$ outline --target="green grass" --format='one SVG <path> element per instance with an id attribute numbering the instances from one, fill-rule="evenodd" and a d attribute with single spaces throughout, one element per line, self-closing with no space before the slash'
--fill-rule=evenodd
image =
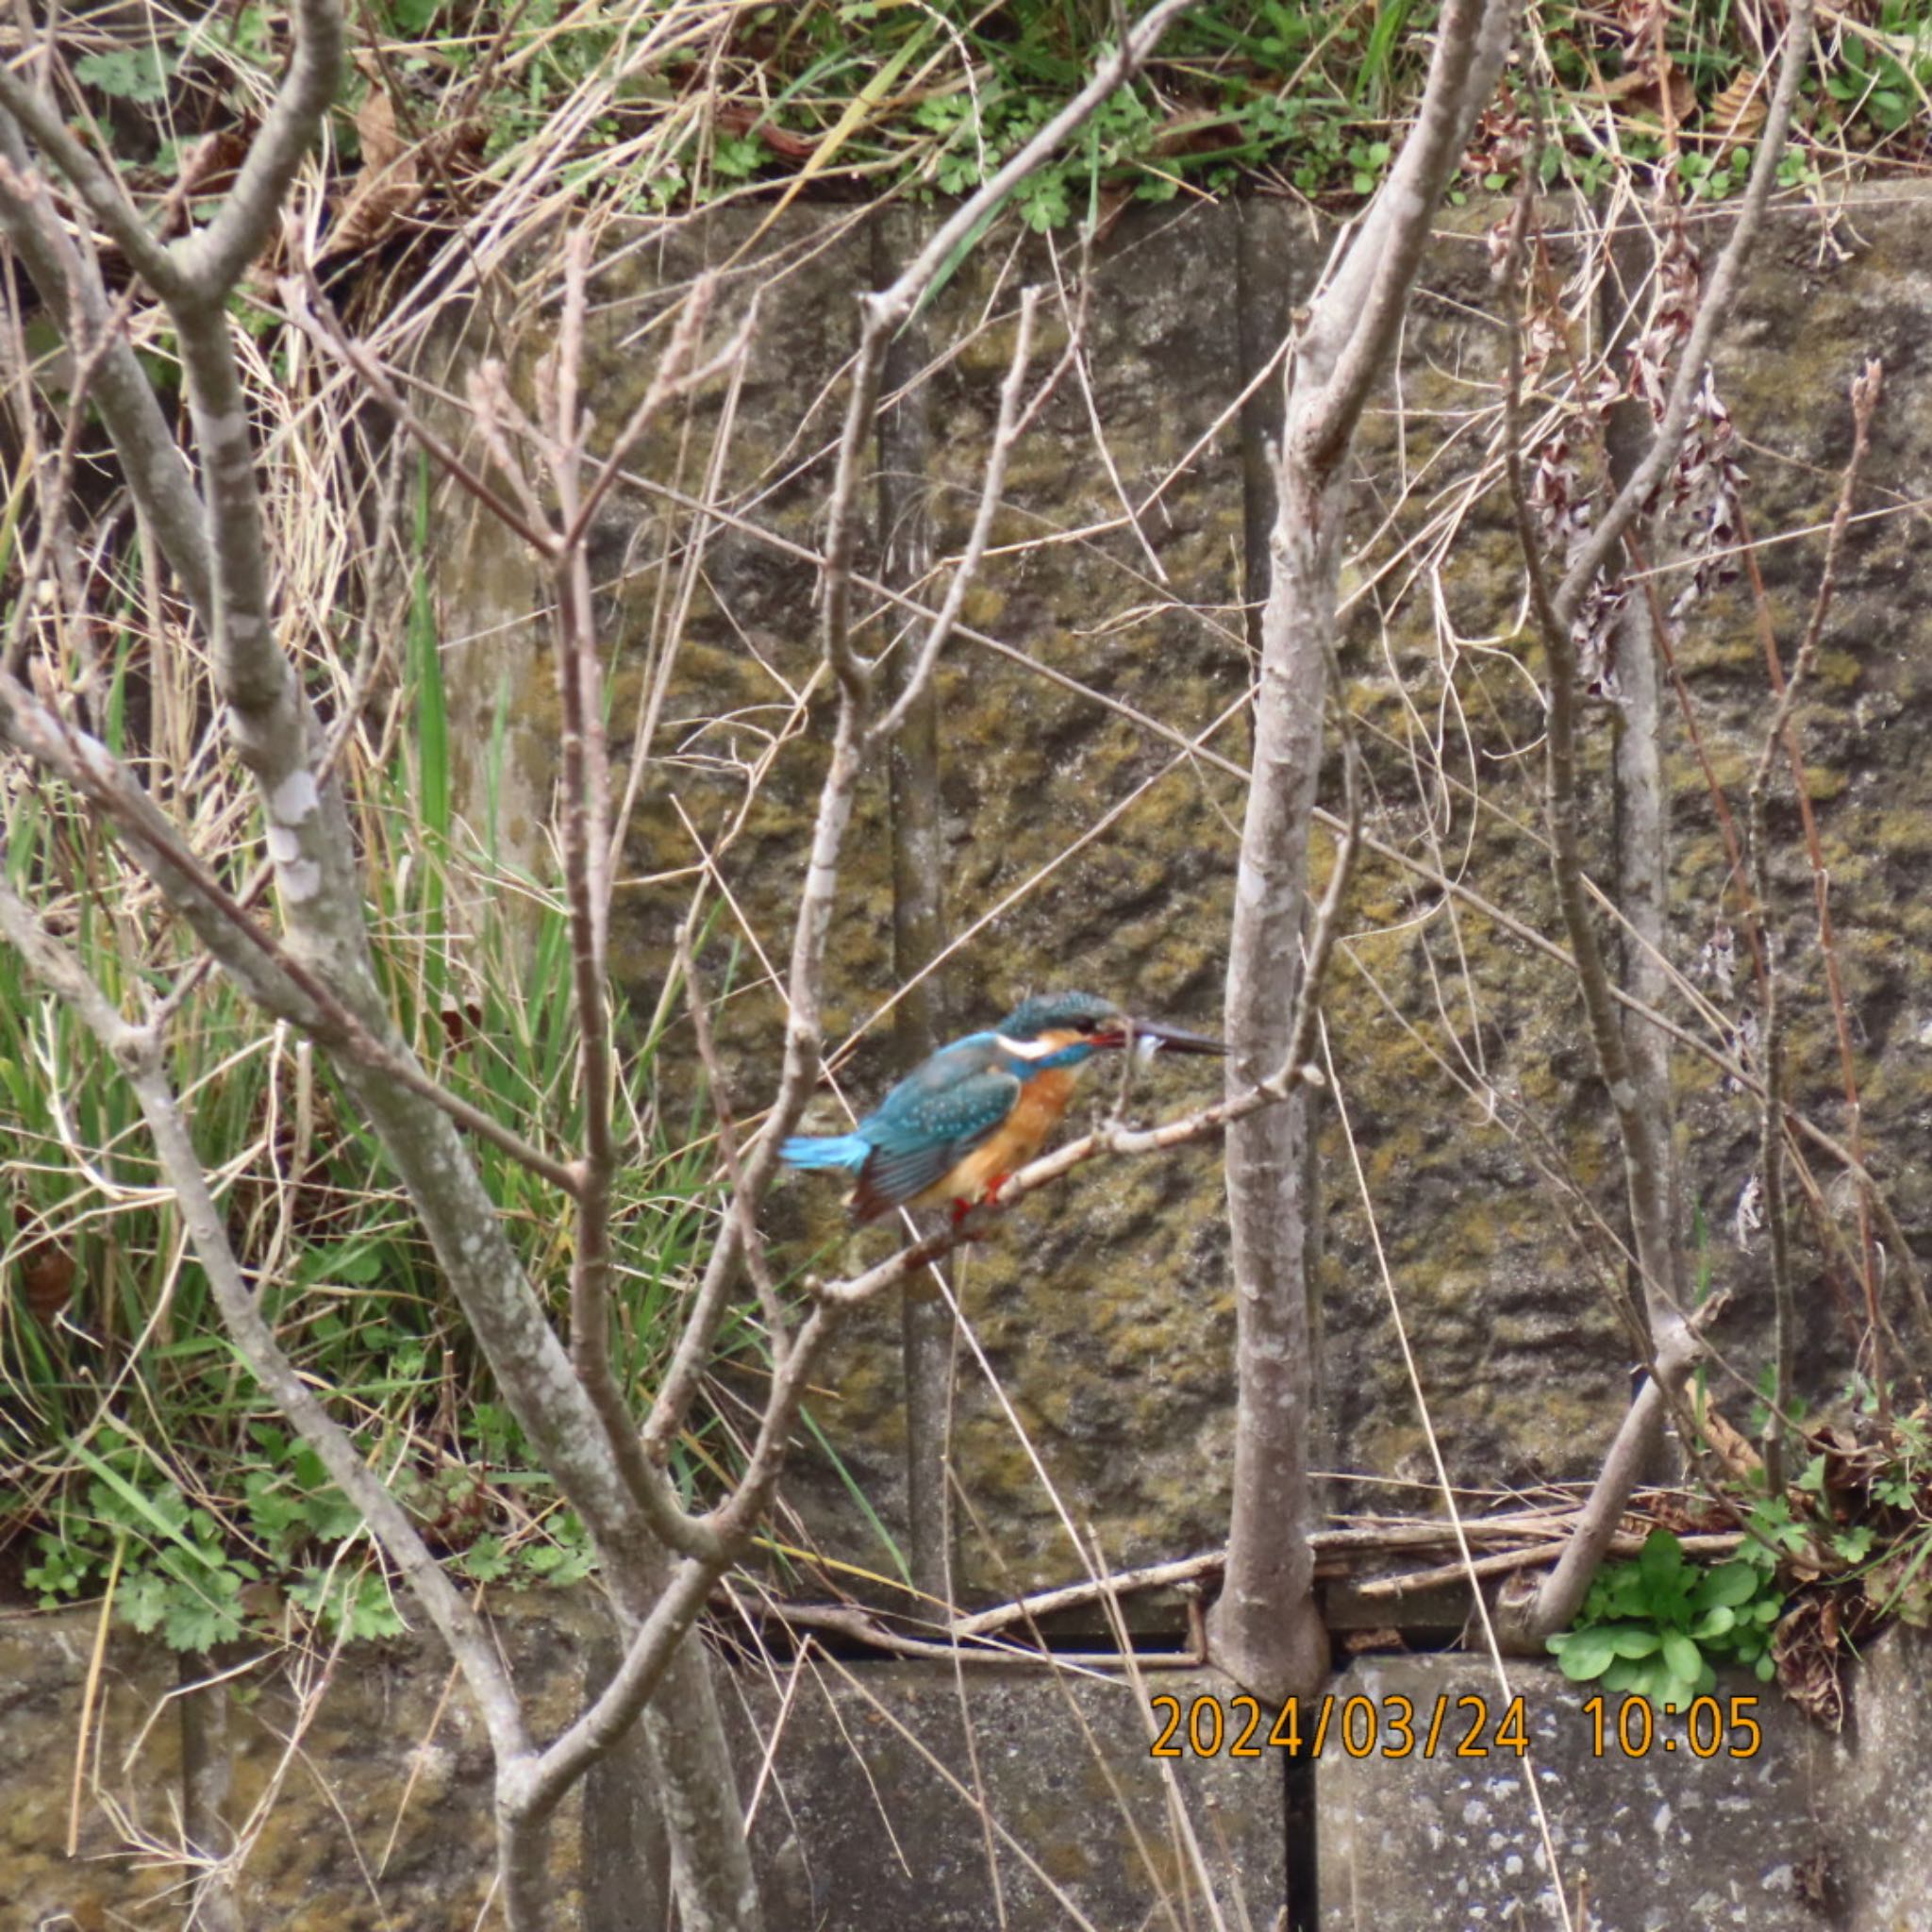
<path id="1" fill-rule="evenodd" d="M 134 1098 L 90 1035 L 0 950 L 0 1530 L 32 1591 L 49 1605 L 113 1588 L 121 1616 L 197 1650 L 296 1612 L 371 1636 L 393 1627 L 394 1612 L 358 1521 L 233 1354 L 158 1178 Z M 558 1503 L 468 1340 L 380 1148 L 321 1063 L 211 974 L 184 1005 L 170 1032 L 172 1072 L 227 1213 L 229 1234 L 282 1343 L 454 1563 L 479 1579 L 567 1579 L 589 1564 L 581 1530 Z M 390 770 L 361 770 L 356 787 L 379 970 L 399 1030 L 446 1086 L 542 1144 L 569 1149 L 579 1126 L 566 921 L 555 895 L 471 837 L 457 818 L 434 613 L 419 571 L 407 625 L 407 751 Z M 620 1372 L 646 1391 L 655 1383 L 687 1285 L 704 1261 L 717 1204 L 709 1108 L 682 1071 L 660 1091 L 660 1034 L 617 1014 L 625 1054 L 619 1133 L 635 1155 L 617 1183 L 620 1286 L 612 1319 Z M 174 985 L 191 956 L 147 890 L 90 818 L 52 787 L 15 792 L 5 844 L 8 877 L 66 936 L 110 995 L 128 1003 Z M 568 1224 L 549 1188 L 490 1146 L 474 1153 L 532 1280 L 557 1308 L 567 1301 Z M 714 1418 L 696 1423 L 676 1473 L 688 1493 L 706 1490 L 736 1454 Z M 124 658 L 106 706 L 107 738 L 123 746 L 131 679 Z M 743 1325 L 724 1336 L 725 1355 L 758 1347 Z M 495 768 L 485 771 L 486 826 L 494 824 Z"/>
<path id="2" fill-rule="evenodd" d="M 131 1091 L 85 1029 L 0 945 L 0 1553 L 47 1607 L 109 1592 L 119 1618 L 192 1651 L 302 1623 L 372 1638 L 400 1627 L 387 1576 L 359 1520 L 234 1353 L 163 1190 Z M 593 1562 L 583 1531 L 533 1456 L 465 1331 L 382 1150 L 318 1058 L 211 974 L 182 1005 L 169 1031 L 172 1074 L 227 1216 L 229 1237 L 284 1347 L 459 1574 L 489 1584 L 572 1582 Z M 418 495 L 395 758 L 381 768 L 346 757 L 380 982 L 400 1033 L 442 1085 L 534 1141 L 568 1153 L 581 1136 L 568 925 L 555 884 L 519 872 L 496 847 L 507 700 L 502 697 L 476 779 L 478 832 L 460 818 L 427 557 L 427 495 Z M 632 1152 L 615 1185 L 613 1360 L 625 1385 L 649 1397 L 708 1250 L 721 1203 L 709 1094 L 688 1049 L 666 1051 L 679 990 L 670 986 L 651 1017 L 617 1008 L 619 1143 Z M 128 1004 L 168 992 L 194 955 L 113 843 L 58 787 L 14 791 L 4 842 L 8 879 L 64 935 L 109 994 Z M 569 1220 L 553 1190 L 495 1147 L 473 1141 L 472 1153 L 529 1275 L 560 1322 L 568 1305 Z M 742 1458 L 724 1404 L 694 1414 L 671 1467 L 687 1502 L 719 1493 Z M 155 713 L 130 624 L 103 704 L 104 737 L 141 761 L 128 717 Z M 726 1322 L 716 1366 L 756 1389 L 771 1366 L 761 1333 L 749 1318 Z M 191 816 L 246 824 L 247 794 L 211 760 Z M 891 1537 L 861 1500 L 889 1560 L 904 1571 Z M 711 990 L 730 997 L 734 961 Z"/>
<path id="3" fill-rule="evenodd" d="M 618 164 L 595 193 L 646 214 L 746 194 L 958 195 L 976 186 L 1080 85 L 1116 16 L 1103 0 L 791 0 L 769 6 L 630 7 L 602 0 L 477 6 L 462 0 L 379 0 L 361 18 L 364 46 L 381 48 L 380 81 L 352 71 L 334 131 L 334 165 L 348 176 L 362 158 L 359 109 L 375 85 L 390 95 L 402 142 L 436 137 L 423 211 L 484 198 L 551 142 L 559 110 L 581 107 L 570 153 L 549 157 L 566 192 Z M 1151 68 L 1107 106 L 1079 142 L 1028 182 L 1013 210 L 1036 229 L 1063 228 L 1131 198 L 1158 202 L 1229 192 L 1246 182 L 1340 205 L 1372 192 L 1424 75 L 1438 7 L 1433 0 L 1206 0 L 1170 31 Z M 1599 188 L 1608 163 L 1675 167 L 1693 196 L 1728 193 L 1742 178 L 1712 111 L 1731 86 L 1761 73 L 1772 51 L 1756 39 L 1758 16 L 1724 0 L 1696 0 L 1667 11 L 1660 49 L 1632 14 L 1546 0 L 1529 9 L 1533 39 L 1510 83 L 1544 94 L 1556 172 Z M 1879 0 L 1820 24 L 1823 67 L 1798 113 L 1799 158 L 1813 175 L 1877 158 L 1918 163 L 1932 108 L 1932 3 Z M 255 5 L 136 45 L 88 42 L 74 69 L 100 104 L 168 102 L 181 125 L 218 125 L 258 102 L 281 53 L 276 17 Z M 187 144 L 165 134 L 129 168 L 138 187 L 160 194 L 174 179 Z M 1507 183 L 1508 162 L 1490 153 L 1494 130 L 1477 140 L 1457 194 Z M 1665 130 L 1656 85 L 1659 54 L 1671 77 L 1675 132 Z"/>

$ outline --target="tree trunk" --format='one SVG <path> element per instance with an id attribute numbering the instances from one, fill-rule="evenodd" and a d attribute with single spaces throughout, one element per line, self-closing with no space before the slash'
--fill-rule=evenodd
<path id="1" fill-rule="evenodd" d="M 1239 1402 L 1228 1568 L 1208 1628 L 1214 1658 L 1243 1685 L 1274 1700 L 1310 1694 L 1327 1671 L 1329 1645 L 1312 1593 L 1307 1444 L 1315 1385 L 1308 1308 L 1304 1097 L 1298 1090 L 1284 1104 L 1247 1115 L 1228 1132 L 1227 1173 L 1237 1303 Z M 1271 579 L 1264 613 L 1254 753 L 1232 929 L 1226 1001 L 1231 1095 L 1277 1072 L 1287 1055 L 1302 974 L 1301 941 L 1307 880 L 1307 839 L 1321 761 L 1327 657 L 1332 649 L 1340 552 L 1341 488 L 1314 486 L 1291 464 L 1270 545 Z"/>
<path id="2" fill-rule="evenodd" d="M 894 1065 L 908 1073 L 941 1045 L 946 1030 L 942 985 L 937 973 L 920 978 L 946 943 L 941 881 L 944 860 L 937 678 L 919 691 L 888 751 L 893 896 Z M 908 1553 L 913 1586 L 941 1603 L 950 1597 L 950 1556 L 945 1489 L 953 1350 L 953 1315 L 936 1282 L 927 1274 L 908 1282 L 901 1294 Z M 878 423 L 880 551 L 884 581 L 918 595 L 934 561 L 928 502 L 930 437 L 926 388 L 913 385 L 925 360 L 928 332 L 917 315 L 895 337 L 886 358 L 882 389 L 898 400 L 881 410 Z M 874 284 L 890 286 L 912 251 L 901 246 L 897 222 L 890 211 L 874 223 Z M 904 638 L 887 666 L 890 699 L 899 698 L 916 662 L 915 639 Z"/>

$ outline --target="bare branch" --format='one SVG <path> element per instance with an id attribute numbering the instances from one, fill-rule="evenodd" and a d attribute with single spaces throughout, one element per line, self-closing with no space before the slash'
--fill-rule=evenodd
<path id="1" fill-rule="evenodd" d="M 1732 231 L 1701 301 L 1652 445 L 1575 554 L 1552 601 L 1557 621 L 1566 634 L 1586 591 L 1676 458 L 1689 426 L 1692 405 L 1711 354 L 1741 288 L 1743 273 L 1775 180 L 1796 96 L 1809 56 L 1815 0 L 1791 0 L 1779 75 Z"/>
<path id="2" fill-rule="evenodd" d="M 1531 606 L 1549 663 L 1546 802 L 1553 874 L 1600 1074 L 1609 1094 L 1622 1146 L 1634 1243 L 1654 1335 L 1680 1319 L 1675 1247 L 1669 1216 L 1668 1149 L 1663 1124 L 1647 1108 L 1632 1073 L 1608 972 L 1590 909 L 1581 856 L 1576 741 L 1577 667 L 1575 645 L 1548 584 L 1523 470 L 1521 276 L 1539 173 L 1533 155 L 1525 159 L 1501 278 L 1509 308 L 1505 409 L 1505 464 L 1511 508 L 1530 589 Z"/>
<path id="3" fill-rule="evenodd" d="M 599 1696 L 540 1757 L 515 1767 L 506 1780 L 502 1805 L 519 1822 L 540 1823 L 581 1775 L 620 1740 L 658 1690 L 678 1648 L 691 1629 L 726 1564 L 688 1557 L 678 1564 L 628 1646 L 620 1667 Z M 541 1912 L 528 1923 L 542 1923 Z"/>
<path id="4" fill-rule="evenodd" d="M 1013 189 L 1072 135 L 1144 63 L 1168 26 L 1193 0 L 1157 0 L 1080 91 L 942 223 L 890 288 L 863 298 L 861 333 L 827 508 L 828 531 L 823 575 L 824 657 L 849 701 L 863 702 L 870 689 L 870 668 L 857 653 L 850 635 L 851 564 L 858 539 L 859 466 L 872 435 L 887 344 L 960 244 L 1003 204 Z"/>
<path id="5" fill-rule="evenodd" d="M 1305 369 L 1312 361 L 1321 389 L 1320 402 L 1300 412 L 1294 432 L 1301 459 L 1319 472 L 1340 460 L 1350 442 L 1371 389 L 1381 376 L 1403 322 L 1434 215 L 1476 117 L 1494 89 L 1515 28 L 1516 0 L 1449 0 L 1440 20 L 1430 70 L 1416 121 L 1325 298 L 1316 301 L 1300 350 Z"/>
<path id="6" fill-rule="evenodd" d="M 0 875 L 0 934 L 19 952 L 38 979 L 73 1009 L 129 1080 L 146 1120 L 159 1163 L 231 1338 L 257 1379 L 324 1463 L 331 1478 L 359 1511 L 447 1645 L 472 1692 L 499 1758 L 515 1758 L 529 1749 L 516 1692 L 482 1624 L 436 1562 L 411 1522 L 286 1357 L 250 1291 L 163 1069 L 163 1043 L 152 1028 L 129 1024 L 71 954 L 44 932 L 26 907 Z"/>
<path id="7" fill-rule="evenodd" d="M 68 391 L 66 413 L 51 482 L 40 488 L 39 535 L 19 576 L 4 645 L 0 645 L 0 671 L 17 678 L 23 670 L 30 619 L 39 600 L 40 587 L 51 560 L 58 575 L 63 548 L 70 541 L 68 510 L 80 439 L 89 412 L 86 405 L 102 365 L 121 335 L 133 292 L 132 284 L 118 296 L 102 328 L 91 329 L 75 303 L 68 340 L 73 355 L 73 372 Z"/>
<path id="8" fill-rule="evenodd" d="M 187 303 L 218 308 L 271 238 L 297 168 L 314 142 L 340 82 L 343 52 L 343 21 L 337 0 L 292 0 L 295 51 L 275 100 L 249 149 L 234 183 L 209 225 L 176 243 L 171 252 L 179 285 L 172 290 L 154 284 L 174 308 Z"/>
<path id="9" fill-rule="evenodd" d="M 282 298 L 291 319 L 318 344 L 349 364 L 370 391 L 445 475 L 547 561 L 558 553 L 558 541 L 539 511 L 534 516 L 509 504 L 452 446 L 410 409 L 385 368 L 347 333 L 309 270 L 301 278 L 285 277 L 281 284 Z M 512 464 L 510 474 L 522 479 Z"/>
<path id="10" fill-rule="evenodd" d="M 587 555 L 582 541 L 564 543 L 554 583 L 555 665 L 561 714 L 561 828 L 579 1082 L 585 1125 L 575 1211 L 571 1274 L 571 1351 L 574 1369 L 602 1417 L 622 1462 L 638 1464 L 637 1481 L 650 1482 L 654 1475 L 636 1448 L 632 1423 L 609 1358 L 610 1216 L 617 1155 L 613 1132 L 614 1066 L 608 995 L 608 888 L 601 874 L 608 856 L 608 776 L 600 697 L 602 675 Z M 562 520 L 578 528 L 581 439 L 579 391 L 590 238 L 580 229 L 566 243 L 566 297 L 557 359 L 556 413 L 548 461 Z"/>
<path id="11" fill-rule="evenodd" d="M 0 122 L 11 121 L 31 135 L 44 156 L 58 168 L 93 218 L 119 247 L 140 277 L 163 298 L 189 293 L 189 284 L 169 249 L 153 236 L 112 175 L 68 129 L 49 101 L 31 88 L 17 71 L 0 62 Z M 26 192 L 25 181 L 14 182 L 11 192 Z M 12 153 L 6 158 L 18 169 L 23 162 Z"/>
<path id="12" fill-rule="evenodd" d="M 912 310 L 959 244 L 1002 206 L 1012 191 L 1090 119 L 1113 92 L 1141 69 L 1171 25 L 1196 0 L 1158 0 L 1096 68 L 1091 79 L 941 224 L 890 288 L 872 299 L 867 309 L 893 329 Z"/>
<path id="13" fill-rule="evenodd" d="M 19 254 L 50 316 L 69 342 L 96 339 L 107 342 L 92 391 L 128 478 L 130 491 L 191 602 L 207 622 L 212 608 L 212 571 L 203 507 L 178 445 L 124 330 L 114 325 L 113 313 L 94 260 L 74 243 L 48 202 L 42 182 L 31 166 L 16 123 L 0 111 L 0 228 Z"/>
<path id="14" fill-rule="evenodd" d="M 740 1218 L 740 1234 L 748 1272 L 752 1276 L 774 1360 L 781 1362 L 790 1344 L 785 1310 L 771 1273 L 745 1189 L 736 1126 L 724 1068 L 711 1026 L 709 1006 L 691 948 L 690 921 L 677 928 L 676 965 L 685 986 L 687 1004 L 701 1061 L 709 1085 L 711 1108 L 716 1120 L 719 1150 L 731 1191 L 731 1210 Z"/>
<path id="15" fill-rule="evenodd" d="M 1674 1234 L 1669 1223 L 1668 1150 L 1662 1128 L 1632 1076 L 1608 973 L 1591 919 L 1580 854 L 1576 736 L 1577 672 L 1575 645 L 1550 591 L 1523 472 L 1521 282 L 1539 173 L 1533 154 L 1525 158 L 1499 282 L 1505 291 L 1508 361 L 1505 393 L 1505 465 L 1510 503 L 1530 589 L 1531 607 L 1548 661 L 1546 803 L 1553 875 L 1571 946 L 1596 1063 L 1610 1097 L 1622 1150 L 1633 1240 L 1656 1355 L 1653 1373 L 1626 1412 L 1573 1540 L 1556 1568 L 1522 1606 L 1505 1606 L 1502 1624 L 1510 1641 L 1532 1648 L 1573 1618 L 1605 1553 L 1632 1490 L 1660 1443 L 1670 1404 L 1695 1358 L 1694 1335 L 1679 1311 Z"/>
<path id="16" fill-rule="evenodd" d="M 55 716 L 12 677 L 0 673 L 0 741 L 10 742 L 43 769 L 65 779 L 112 822 L 174 910 L 190 925 L 230 977 L 263 1009 L 295 1025 L 335 1052 L 407 1087 L 567 1193 L 576 1186 L 575 1173 L 469 1103 L 439 1087 L 401 1048 L 375 1035 L 312 968 L 264 930 L 180 842 L 174 827 L 125 767 L 96 741 Z"/>
<path id="17" fill-rule="evenodd" d="M 1661 1438 L 1672 1398 L 1681 1391 L 1701 1354 L 1700 1331 L 1721 1309 L 1726 1298 L 1720 1294 L 1704 1303 L 1693 1321 L 1675 1322 L 1659 1338 L 1653 1369 L 1624 1416 L 1573 1533 L 1554 1569 L 1519 1603 L 1505 1602 L 1498 1606 L 1497 1634 L 1521 1651 L 1541 1651 L 1544 1638 L 1567 1627 L 1574 1619 L 1615 1536 L 1625 1508 Z"/>
<path id="18" fill-rule="evenodd" d="M 985 470 L 980 500 L 967 544 L 952 573 L 944 600 L 920 646 L 918 656 L 891 706 L 867 733 L 867 747 L 891 740 L 926 689 L 942 652 L 952 637 L 967 595 L 976 578 L 1004 494 L 1008 460 L 1022 430 L 1022 400 L 1041 292 L 1031 286 L 1023 291 L 1011 362 L 1001 388 L 997 422 Z"/>
<path id="19" fill-rule="evenodd" d="M 1763 1208 L 1769 1239 L 1774 1313 L 1774 1385 L 1760 1445 L 1772 1494 L 1784 1488 L 1784 1433 L 1790 1409 L 1795 1363 L 1797 1311 L 1791 1274 L 1784 1181 L 1786 1050 L 1781 994 L 1782 965 L 1771 924 L 1772 901 L 1767 822 L 1770 781 L 1775 758 L 1788 743 L 1795 707 L 1812 665 L 1833 597 L 1844 537 L 1863 465 L 1870 451 L 1872 424 L 1882 388 L 1882 363 L 1869 358 L 1851 390 L 1855 437 L 1828 534 L 1824 563 L 1810 620 L 1767 732 L 1748 793 L 1747 840 L 1754 904 L 1751 909 L 1763 963 L 1761 1050 L 1764 1084 L 1760 1141 Z M 1873 1377 L 1882 1401 L 1887 1400 L 1881 1339 L 1874 1327 Z"/>
<path id="20" fill-rule="evenodd" d="M 1484 72 L 1486 92 L 1505 50 L 1514 0 L 1450 0 L 1418 118 L 1367 222 L 1364 242 L 1316 300 L 1291 355 L 1255 702 L 1255 735 L 1230 937 L 1225 1000 L 1229 1044 L 1227 1182 L 1237 1312 L 1238 1413 L 1227 1580 L 1208 1626 L 1215 1659 L 1247 1687 L 1274 1699 L 1309 1694 L 1327 1668 L 1327 1637 L 1313 1601 L 1308 1445 L 1314 1371 L 1307 1291 L 1306 1111 L 1298 1103 L 1263 1113 L 1249 1096 L 1301 1083 L 1320 987 L 1300 958 L 1328 674 L 1336 654 L 1348 454 L 1368 392 L 1390 358 L 1437 200 L 1469 127 L 1456 123 Z M 1324 966 L 1328 939 L 1314 935 Z"/>
<path id="21" fill-rule="evenodd" d="M 1539 170 L 1526 163 L 1501 277 L 1508 305 L 1505 432 L 1506 475 L 1536 622 L 1549 665 L 1546 793 L 1553 874 L 1574 960 L 1594 1056 L 1610 1100 L 1622 1150 L 1632 1235 L 1656 1355 L 1649 1379 L 1624 1419 L 1575 1539 L 1554 1572 L 1507 1617 L 1515 1641 L 1539 1642 L 1574 1618 L 1634 1484 L 1661 1441 L 1667 1417 L 1677 1410 L 1695 1353 L 1696 1324 L 1685 1317 L 1677 1232 L 1671 1223 L 1669 1126 L 1634 1074 L 1609 974 L 1591 922 L 1580 850 L 1576 727 L 1577 661 L 1572 625 L 1580 598 L 1621 542 L 1681 447 L 1693 394 L 1730 308 L 1774 175 L 1809 41 L 1811 0 L 1798 0 L 1792 10 L 1777 93 L 1739 218 L 1694 322 L 1658 432 L 1554 592 L 1547 582 L 1523 474 L 1521 276 Z"/>
<path id="22" fill-rule="evenodd" d="M 639 404 L 615 439 L 574 519 L 567 519 L 562 541 L 567 547 L 581 541 L 606 494 L 621 475 L 623 463 L 665 403 L 698 389 L 737 363 L 746 353 L 757 321 L 758 305 L 755 298 L 725 344 L 713 356 L 693 368 L 691 363 L 715 296 L 716 276 L 701 275 L 684 304 L 670 341 Z"/>

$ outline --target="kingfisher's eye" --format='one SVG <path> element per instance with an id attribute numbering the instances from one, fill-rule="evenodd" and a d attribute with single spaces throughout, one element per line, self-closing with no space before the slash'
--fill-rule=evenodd
<path id="1" fill-rule="evenodd" d="M 1090 1017 L 1080 1017 L 1074 1022 L 1074 1029 L 1080 1034 L 1091 1034 L 1095 1029 L 1096 1022 Z"/>

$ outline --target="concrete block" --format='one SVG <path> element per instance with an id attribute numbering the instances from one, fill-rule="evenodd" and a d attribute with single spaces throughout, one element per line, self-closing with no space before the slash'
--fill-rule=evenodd
<path id="1" fill-rule="evenodd" d="M 1833 1857 L 1838 1829 L 1819 1805 L 1830 1741 L 1775 1690 L 1744 1676 L 1720 1681 L 1715 1707 L 1699 1712 L 1702 1757 L 1692 1750 L 1685 1718 L 1658 1713 L 1647 1728 L 1636 1710 L 1620 1739 L 1617 1696 L 1607 1698 L 1602 1738 L 1585 1706 L 1593 1690 L 1568 1682 L 1552 1665 L 1510 1662 L 1510 1691 L 1521 1699 L 1527 1757 L 1499 1740 L 1510 1707 L 1489 1662 L 1469 1656 L 1378 1657 L 1357 1663 L 1336 1682 L 1334 1722 L 1317 1768 L 1321 1932 L 1477 1932 L 1477 1928 L 1559 1926 L 1549 1852 L 1576 1932 L 1819 1932 L 1822 1922 L 1807 1890 Z M 1373 1749 L 1356 1757 L 1338 1735 L 1349 1698 L 1364 1700 L 1376 1724 Z M 1402 1698 L 1413 1708 L 1414 1749 L 1392 1757 L 1391 1721 Z M 1528 1785 L 1532 1768 L 1549 1833 L 1546 1844 Z M 1368 1717 L 1357 1710 L 1353 1741 L 1368 1740 Z M 1432 1752 L 1427 1738 L 1441 1701 L 1443 1716 Z"/>
<path id="2" fill-rule="evenodd" d="M 1148 1696 L 1227 1696 L 1231 1686 L 1213 1673 L 1151 1673 L 1139 1690 L 1116 1678 L 974 1668 L 960 1676 L 926 1665 L 817 1662 L 798 1678 L 788 1704 L 783 1689 L 761 1688 L 746 1701 L 746 1720 L 767 1740 L 782 1709 L 772 1772 L 759 1799 L 755 1839 L 767 1886 L 768 1924 L 796 1932 L 1036 1932 L 1090 1925 L 1096 1932 L 1214 1924 L 1203 1902 L 1211 1889 L 1226 1925 L 1273 1926 L 1285 1888 L 1282 1771 L 1280 1755 L 1158 1762 L 1149 1757 Z"/>

